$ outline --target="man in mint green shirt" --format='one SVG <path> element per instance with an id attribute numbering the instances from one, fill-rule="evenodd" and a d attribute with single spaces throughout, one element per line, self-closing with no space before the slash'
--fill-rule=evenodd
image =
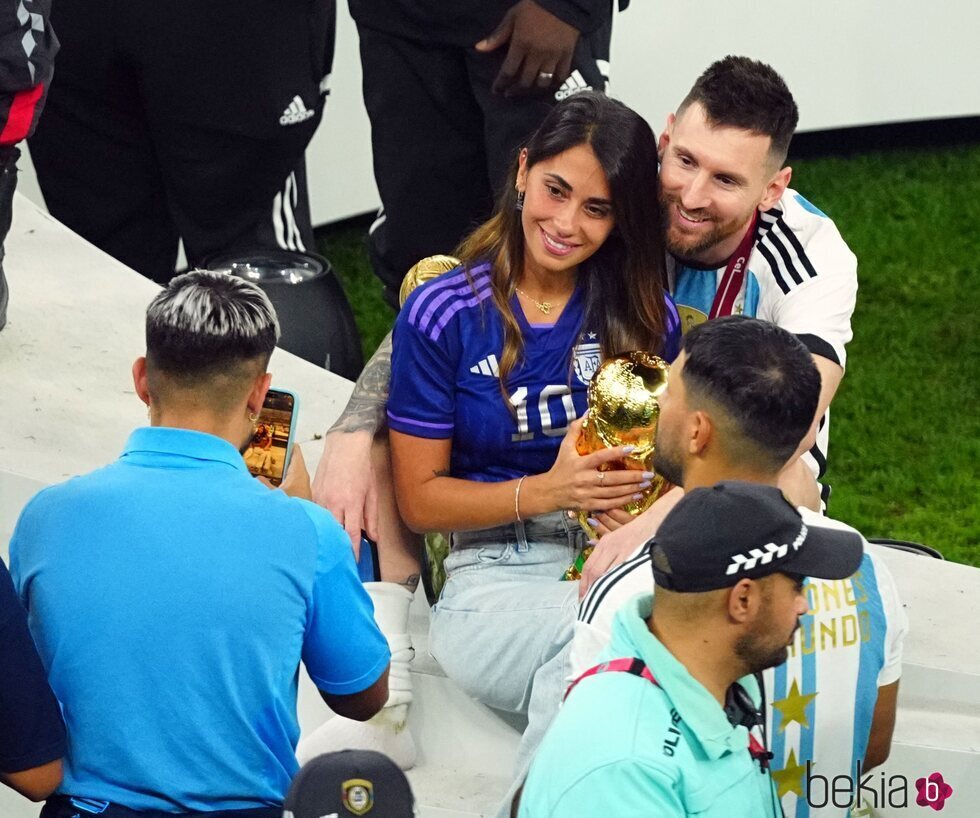
<path id="1" fill-rule="evenodd" d="M 697 815 L 704 818 L 781 818 L 758 725 L 759 689 L 752 674 L 784 662 L 799 619 L 807 610 L 803 576 L 844 580 L 858 568 L 863 554 L 859 535 L 846 531 L 807 528 L 794 507 L 774 487 L 731 481 L 689 492 L 663 522 L 650 545 L 656 594 L 636 597 L 619 612 L 603 663 L 587 672 L 570 688 L 567 699 L 533 761 L 520 803 L 520 818 L 557 818 L 599 815 L 619 818 Z"/>

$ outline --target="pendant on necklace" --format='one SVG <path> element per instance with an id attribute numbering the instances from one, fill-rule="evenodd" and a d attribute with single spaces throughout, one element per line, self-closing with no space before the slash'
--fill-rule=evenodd
<path id="1" fill-rule="evenodd" d="M 549 315 L 552 308 L 552 303 L 549 301 L 538 301 L 523 291 L 518 288 L 515 288 L 519 293 L 532 302 L 539 311 L 546 316 Z"/>

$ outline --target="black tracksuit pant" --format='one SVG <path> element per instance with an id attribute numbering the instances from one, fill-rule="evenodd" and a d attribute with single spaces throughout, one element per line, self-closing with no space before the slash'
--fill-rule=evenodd
<path id="1" fill-rule="evenodd" d="M 47 207 L 54 216 L 96 246 L 161 284 L 173 275 L 180 238 L 192 267 L 212 253 L 259 248 L 313 249 L 303 156 L 322 111 L 320 84 L 332 62 L 335 19 L 335 0 L 283 0 L 274 4 L 252 0 L 175 0 L 162 4 L 133 3 L 126 0 L 58 0 L 51 17 L 63 45 L 44 114 L 29 145 Z"/>

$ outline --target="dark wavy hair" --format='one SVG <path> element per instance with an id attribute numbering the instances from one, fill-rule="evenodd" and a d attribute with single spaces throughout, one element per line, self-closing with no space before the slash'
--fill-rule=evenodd
<path id="1" fill-rule="evenodd" d="M 664 299 L 665 271 L 658 183 L 657 141 L 647 122 L 628 107 L 597 92 L 580 92 L 557 104 L 526 144 L 528 167 L 580 145 L 590 146 L 604 172 L 610 191 L 615 227 L 601 247 L 579 267 L 579 279 L 585 293 L 585 313 L 599 332 L 604 357 L 631 350 L 661 352 L 666 323 Z M 455 253 L 468 267 L 487 260 L 491 261 L 493 299 L 504 320 L 505 341 L 499 365 L 501 389 L 506 398 L 506 380 L 522 354 L 523 338 L 509 303 L 524 267 L 525 243 L 520 211 L 516 210 L 518 162 L 516 158 L 509 178 L 499 198 L 493 216 L 465 239 Z"/>
<path id="2" fill-rule="evenodd" d="M 708 401 L 730 420 L 725 446 L 730 456 L 750 459 L 768 470 L 780 469 L 795 451 L 811 426 L 818 406 L 821 384 L 820 375 L 809 351 L 795 335 L 771 323 L 744 316 L 728 316 L 703 323 L 693 328 L 684 336 L 683 349 L 686 355 L 681 372 L 689 406 L 696 407 Z"/>

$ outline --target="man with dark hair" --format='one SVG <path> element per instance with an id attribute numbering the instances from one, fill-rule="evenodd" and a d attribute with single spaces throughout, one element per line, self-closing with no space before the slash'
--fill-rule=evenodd
<path id="1" fill-rule="evenodd" d="M 811 424 L 780 476 L 780 484 L 795 501 L 817 510 L 826 504 L 831 487 L 814 482 L 825 472 L 829 439 L 829 407 L 843 376 L 857 289 L 856 260 L 831 220 L 788 185 L 793 171 L 783 163 L 798 116 L 794 99 L 780 76 L 768 65 L 743 57 L 730 56 L 711 65 L 696 82 L 676 113 L 670 115 L 660 141 L 661 161 L 660 184 L 668 252 L 668 278 L 685 332 L 703 321 L 739 313 L 772 322 L 796 335 L 811 353 L 821 377 L 820 399 Z M 678 490 L 665 496 L 634 521 L 623 513 L 599 515 L 601 540 L 583 570 L 582 591 L 654 533 L 658 524 L 681 495 Z"/>
<path id="2" fill-rule="evenodd" d="M 903 642 L 907 624 L 891 573 L 863 541 L 864 553 L 855 576 L 841 582 L 809 578 L 805 590 L 810 604 L 787 658 L 765 677 L 776 782 L 786 814 L 807 818 L 842 816 L 842 810 L 810 808 L 805 787 L 807 763 L 815 764 L 824 776 L 854 775 L 859 760 L 865 770 L 882 763 L 888 755 L 895 718 Z M 660 398 L 661 410 L 656 442 L 655 469 L 688 491 L 727 479 L 776 487 L 782 466 L 809 425 L 820 394 L 820 380 L 810 352 L 794 335 L 769 323 L 734 315 L 696 326 L 685 336 L 683 350 L 671 370 L 668 386 Z M 572 679 L 588 669 L 609 642 L 615 616 L 636 594 L 649 592 L 650 551 L 645 549 L 596 581 L 581 604 L 570 656 Z M 812 530 L 853 530 L 807 509 L 800 509 L 803 521 Z"/>
<path id="3" fill-rule="evenodd" d="M 726 455 L 728 462 L 746 464 L 760 471 L 777 474 L 796 450 L 812 419 L 820 388 L 819 373 L 802 345 L 778 327 L 768 322 L 732 318 L 719 320 L 709 328 L 698 326 L 690 331 L 684 341 L 684 363 L 676 366 L 670 377 L 676 391 L 683 382 L 689 404 L 704 409 L 723 421 L 725 434 L 716 437 L 715 442 Z M 657 471 L 676 485 L 684 485 L 679 461 L 669 450 L 669 435 L 663 434 L 667 447 L 655 449 Z M 662 411 L 669 399 L 660 399 Z M 668 413 L 665 419 L 670 424 L 672 416 Z"/>
<path id="4" fill-rule="evenodd" d="M 862 559 L 861 539 L 855 532 L 809 527 L 776 487 L 731 480 L 691 489 L 664 521 L 651 545 L 655 594 L 636 597 L 617 614 L 611 643 L 598 664 L 586 671 L 570 686 L 563 706 L 532 763 L 518 813 L 527 818 L 556 818 L 600 814 L 750 818 L 780 818 L 781 814 L 756 716 L 761 698 L 754 674 L 783 662 L 808 605 L 802 577 L 810 575 L 842 582 L 854 573 Z"/>
<path id="5" fill-rule="evenodd" d="M 64 779 L 44 818 L 64 818 L 91 810 L 106 818 L 158 815 L 279 818 L 290 779 L 298 767 L 294 753 L 299 730 L 296 713 L 298 666 L 301 662 L 333 711 L 361 721 L 377 713 L 387 697 L 388 647 L 377 626 L 342 529 L 323 508 L 266 487 L 251 477 L 240 454 L 251 438 L 271 378 L 266 368 L 278 337 L 278 320 L 266 295 L 253 284 L 229 275 L 196 271 L 173 279 L 147 308 L 146 353 L 132 366 L 136 394 L 149 407 L 150 426 L 134 430 L 118 462 L 42 491 L 24 508 L 10 544 L 12 573 L 53 688 L 64 709 L 69 734 Z M 308 478 L 297 446 L 285 485 L 308 498 Z"/>

